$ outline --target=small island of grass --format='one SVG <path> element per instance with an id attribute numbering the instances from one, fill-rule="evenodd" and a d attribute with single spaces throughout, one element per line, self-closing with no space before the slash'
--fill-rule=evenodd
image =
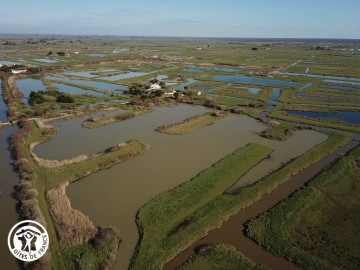
<path id="1" fill-rule="evenodd" d="M 188 118 L 181 122 L 173 124 L 160 126 L 161 127 L 156 128 L 156 131 L 167 134 L 174 135 L 184 135 L 203 127 L 210 125 L 219 120 L 223 118 L 228 114 L 226 113 L 221 111 L 217 111 L 215 112 L 208 112 L 201 115 L 196 115 Z"/>
<path id="2" fill-rule="evenodd" d="M 297 128 L 296 126 L 289 124 L 280 124 L 279 122 L 275 121 L 271 121 L 268 123 L 269 127 L 268 128 L 260 132 L 260 136 L 264 137 L 265 138 L 273 140 L 284 141 L 291 137 L 296 130 Z"/>
<path id="3" fill-rule="evenodd" d="M 118 114 L 105 116 L 96 117 L 92 117 L 85 120 L 81 125 L 85 128 L 96 128 L 113 123 L 122 121 L 130 119 L 150 111 L 149 109 L 142 109 L 144 110 L 134 111 L 125 112 Z"/>

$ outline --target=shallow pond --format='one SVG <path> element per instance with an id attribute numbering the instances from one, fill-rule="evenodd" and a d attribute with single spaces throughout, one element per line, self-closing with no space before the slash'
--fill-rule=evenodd
<path id="1" fill-rule="evenodd" d="M 94 53 L 92 54 L 87 54 L 87 56 L 94 57 L 105 57 L 105 54 L 99 53 Z"/>
<path id="2" fill-rule="evenodd" d="M 109 83 L 93 81 L 83 80 L 76 80 L 67 78 L 51 76 L 47 76 L 44 78 L 50 80 L 63 81 L 74 84 L 87 86 L 99 89 L 100 90 L 112 91 L 116 91 L 120 90 L 124 91 L 128 90 L 128 87 L 127 86 Z"/>
<path id="3" fill-rule="evenodd" d="M 318 112 L 304 111 L 290 110 L 286 110 L 286 113 L 293 115 L 306 117 L 317 118 L 323 118 L 339 120 L 346 122 L 360 125 L 360 112 L 349 111 L 329 112 Z"/>
<path id="4" fill-rule="evenodd" d="M 321 85 L 321 87 L 333 89 L 347 90 L 350 91 L 360 91 L 360 88 L 357 88 L 344 86 L 338 85 L 340 86 L 330 85 Z"/>
<path id="5" fill-rule="evenodd" d="M 127 72 L 129 73 L 125 73 L 111 76 L 105 77 L 103 77 L 99 78 L 99 79 L 111 81 L 116 81 L 124 79 L 134 78 L 147 75 L 150 73 L 140 72 Z"/>
<path id="6" fill-rule="evenodd" d="M 342 80 L 324 80 L 324 82 L 328 83 L 343 84 L 348 84 L 358 86 L 360 86 L 360 81 L 352 81 L 344 80 L 346 81 Z"/>
<path id="7" fill-rule="evenodd" d="M 313 74 L 297 73 L 293 73 L 286 72 L 282 73 L 278 73 L 281 75 L 293 76 L 297 76 L 313 78 L 319 78 L 326 79 L 337 80 L 352 81 L 356 81 L 360 82 L 360 78 L 356 78 L 344 77 L 338 76 L 320 75 Z"/>
<path id="8" fill-rule="evenodd" d="M 281 88 L 273 88 L 271 94 L 270 99 L 278 99 L 280 97 L 281 93 Z"/>
<path id="9" fill-rule="evenodd" d="M 48 59 L 32 59 L 32 60 L 45 63 L 56 63 L 60 61 Z"/>
<path id="10" fill-rule="evenodd" d="M 265 79 L 253 77 L 242 75 L 218 75 L 220 76 L 215 76 L 211 79 L 215 81 L 220 81 L 236 83 L 255 84 L 266 85 L 270 85 L 289 86 L 295 86 L 299 83 L 297 82 L 289 82 L 280 80 L 272 79 Z"/>
<path id="11" fill-rule="evenodd" d="M 220 159 L 250 142 L 261 142 L 274 148 L 271 158 L 259 163 L 246 177 L 240 179 L 239 185 L 244 185 L 249 182 L 255 181 L 277 168 L 284 162 L 305 152 L 315 145 L 326 139 L 326 135 L 308 130 L 296 132 L 293 138 L 284 142 L 273 141 L 262 138 L 257 134 L 266 127 L 259 122 L 247 116 L 230 115 L 214 124 L 182 136 L 175 136 L 158 133 L 154 131 L 155 127 L 180 121 L 190 116 L 208 111 L 206 108 L 187 105 L 180 105 L 176 107 L 165 107 L 157 108 L 154 112 L 142 115 L 133 119 L 94 129 L 85 129 L 80 126 L 82 122 L 87 116 L 55 122 L 60 128 L 58 135 L 52 140 L 36 147 L 35 151 L 41 158 L 60 159 L 68 158 L 81 154 L 90 154 L 95 153 L 115 144 L 136 138 L 150 145 L 150 149 L 145 153 L 110 169 L 101 171 L 72 184 L 68 189 L 67 193 L 71 200 L 74 207 L 79 209 L 87 215 L 98 225 L 113 225 L 120 229 L 122 240 L 115 269 L 126 269 L 138 239 L 138 232 L 135 222 L 135 217 L 137 210 L 155 196 L 188 180 Z"/>
<path id="12" fill-rule="evenodd" d="M 67 85 L 59 83 L 54 83 L 54 86 L 58 87 L 58 90 L 61 92 L 73 94 L 80 95 L 89 95 L 101 98 L 108 98 L 109 96 L 105 94 L 98 92 L 89 90 L 85 90 L 77 87 Z"/>
<path id="13" fill-rule="evenodd" d="M 182 83 L 176 86 L 176 90 L 181 91 L 185 89 L 185 87 L 197 82 L 198 82 L 198 80 L 192 79 L 191 78 L 187 80 L 187 82 Z"/>
<path id="14" fill-rule="evenodd" d="M 185 72 L 190 72 L 192 73 L 201 72 L 205 70 L 216 71 L 231 72 L 233 73 L 238 72 L 241 70 L 231 68 L 219 67 L 215 67 L 197 66 L 189 66 L 182 70 Z"/>
<path id="15" fill-rule="evenodd" d="M 29 96 L 32 91 L 45 91 L 47 90 L 42 81 L 40 80 L 29 78 L 25 78 L 27 79 L 22 79 L 16 80 L 16 84 L 23 93 L 24 95 L 22 99 L 22 101 L 24 104 L 28 104 L 28 102 Z"/>

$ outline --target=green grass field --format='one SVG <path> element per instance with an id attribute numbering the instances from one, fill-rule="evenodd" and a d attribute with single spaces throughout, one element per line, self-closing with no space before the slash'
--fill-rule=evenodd
<path id="1" fill-rule="evenodd" d="M 304 269 L 359 269 L 360 263 L 360 236 L 359 232 L 360 224 L 360 170 L 359 166 L 360 154 L 359 146 L 349 154 L 337 161 L 314 179 L 303 189 L 297 192 L 290 198 L 281 203 L 267 213 L 250 222 L 248 229 L 249 236 L 276 255 L 284 257 L 292 261 Z"/>
<path id="2" fill-rule="evenodd" d="M 268 268 L 261 266 L 255 264 L 240 253 L 236 251 L 234 247 L 227 245 L 217 245 L 203 252 L 202 252 L 193 258 L 180 268 L 180 270 L 227 270 L 231 269 L 236 270 L 265 270 Z"/>
<path id="3" fill-rule="evenodd" d="M 174 135 L 184 135 L 203 127 L 208 126 L 220 120 L 227 115 L 225 114 L 227 113 L 216 114 L 209 112 L 201 115 L 197 115 L 184 120 L 184 121 L 177 123 L 169 125 L 161 126 L 157 128 L 156 127 L 156 131 L 167 134 Z"/>

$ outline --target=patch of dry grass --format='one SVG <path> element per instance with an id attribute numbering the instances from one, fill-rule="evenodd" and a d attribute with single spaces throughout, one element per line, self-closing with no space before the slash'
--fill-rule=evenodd
<path id="1" fill-rule="evenodd" d="M 89 217 L 85 215 L 79 211 L 71 207 L 71 203 L 67 196 L 65 192 L 67 187 L 69 183 L 67 182 L 54 189 L 47 191 L 47 199 L 49 203 L 52 217 L 57 231 L 58 236 L 63 243 L 68 244 L 80 244 L 87 243 L 90 239 L 94 237 L 96 233 L 96 228 L 89 218 Z"/>

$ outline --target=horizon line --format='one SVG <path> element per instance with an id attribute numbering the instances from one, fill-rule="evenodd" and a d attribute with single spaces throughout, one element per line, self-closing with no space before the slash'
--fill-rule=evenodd
<path id="1" fill-rule="evenodd" d="M 263 40 L 267 40 L 271 39 L 278 40 L 349 40 L 360 41 L 360 38 L 346 38 L 324 37 L 223 37 L 209 36 L 205 37 L 197 36 L 177 36 L 155 35 L 133 35 L 101 34 L 62 34 L 56 33 L 52 34 L 46 33 L 47 34 L 41 33 L 0 33 L 1 36 L 11 35 L 16 36 L 16 35 L 21 36 L 29 36 L 33 35 L 38 36 L 67 36 L 71 37 L 73 36 L 88 37 L 86 36 L 95 37 L 117 37 L 140 38 L 178 38 L 201 39 L 242 39 Z"/>

